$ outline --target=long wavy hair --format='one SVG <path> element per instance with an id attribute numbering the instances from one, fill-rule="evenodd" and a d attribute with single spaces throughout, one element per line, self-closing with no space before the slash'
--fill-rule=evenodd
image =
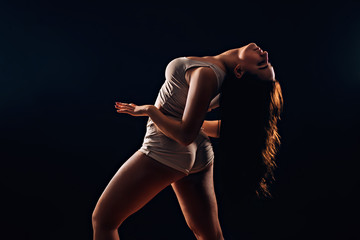
<path id="1" fill-rule="evenodd" d="M 225 79 L 222 87 L 220 101 L 221 126 L 220 127 L 220 161 L 217 162 L 220 166 L 220 176 L 222 183 L 226 185 L 232 189 L 236 188 L 241 191 L 248 191 L 248 193 L 253 193 L 262 198 L 271 197 L 269 185 L 274 179 L 274 170 L 277 166 L 275 159 L 277 153 L 280 146 L 280 138 L 277 125 L 283 108 L 283 98 L 279 81 L 264 81 L 255 76 L 245 72 L 240 79 L 231 76 Z"/>

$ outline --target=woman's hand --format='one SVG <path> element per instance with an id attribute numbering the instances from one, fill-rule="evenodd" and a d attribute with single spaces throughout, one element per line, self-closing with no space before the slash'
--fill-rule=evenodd
<path id="1" fill-rule="evenodd" d="M 134 116 L 148 116 L 148 109 L 153 105 L 144 105 L 138 106 L 132 103 L 129 104 L 127 103 L 116 102 L 115 108 L 116 108 L 118 113 L 125 113 Z"/>

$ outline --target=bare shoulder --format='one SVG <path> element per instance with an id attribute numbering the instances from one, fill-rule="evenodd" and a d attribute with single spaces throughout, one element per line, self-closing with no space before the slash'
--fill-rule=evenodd
<path id="1" fill-rule="evenodd" d="M 197 79 L 195 80 L 205 81 L 209 83 L 216 83 L 217 79 L 217 77 L 214 71 L 209 67 L 197 67 L 188 70 L 185 75 L 186 80 L 190 85 L 191 80 Z"/>

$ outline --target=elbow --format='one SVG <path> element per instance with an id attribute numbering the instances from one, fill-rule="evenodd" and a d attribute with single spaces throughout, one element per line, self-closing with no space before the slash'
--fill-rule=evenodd
<path id="1" fill-rule="evenodd" d="M 193 142 L 194 142 L 196 136 L 193 136 L 189 134 L 183 134 L 183 137 L 182 135 L 178 142 L 182 145 L 186 147 L 187 146 L 191 144 Z"/>
<path id="2" fill-rule="evenodd" d="M 198 136 L 200 131 L 200 127 L 202 126 L 199 126 L 199 128 L 195 128 L 192 126 L 190 127 L 185 127 L 181 129 L 178 133 L 178 136 L 177 141 L 182 145 L 186 147 L 187 146 L 194 142 Z"/>
<path id="3" fill-rule="evenodd" d="M 180 143 L 182 146 L 186 147 L 192 143 L 194 141 L 181 141 Z"/>
<path id="4" fill-rule="evenodd" d="M 181 145 L 186 147 L 187 146 L 191 144 L 194 140 L 183 139 L 179 141 L 178 141 Z"/>

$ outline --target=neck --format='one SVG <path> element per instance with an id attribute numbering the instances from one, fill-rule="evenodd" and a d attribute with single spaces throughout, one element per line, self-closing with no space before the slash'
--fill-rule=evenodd
<path id="1" fill-rule="evenodd" d="M 237 65 L 239 62 L 239 54 L 240 48 L 236 49 L 229 50 L 218 55 L 214 56 L 214 58 L 221 62 L 225 68 L 228 73 L 233 71 L 233 70 Z"/>

